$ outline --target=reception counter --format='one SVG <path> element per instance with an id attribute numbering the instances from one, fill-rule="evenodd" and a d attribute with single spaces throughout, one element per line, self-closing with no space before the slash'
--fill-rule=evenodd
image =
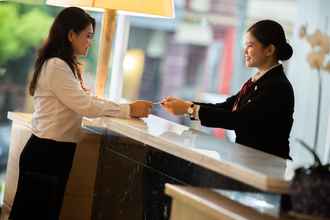
<path id="1" fill-rule="evenodd" d="M 176 157 L 181 158 L 219 174 L 226 176 L 261 190 L 271 192 L 282 193 L 286 193 L 288 189 L 288 182 L 285 178 L 286 168 L 286 160 L 240 145 L 217 139 L 207 134 L 173 122 L 151 115 L 147 118 L 142 120 L 127 120 L 111 118 L 85 119 L 83 122 L 83 126 L 91 131 L 105 134 L 106 130 L 120 134 L 142 143 L 160 151 L 165 152 Z M 101 133 L 100 129 L 105 129 Z"/>
<path id="2" fill-rule="evenodd" d="M 82 125 L 82 135 L 78 145 L 73 167 L 70 177 L 65 198 L 61 219 L 148 219 L 152 220 L 163 219 L 169 219 L 171 200 L 164 192 L 164 187 L 166 183 L 179 185 L 240 191 L 269 193 L 279 198 L 288 192 L 289 181 L 285 178 L 286 168 L 286 160 L 240 145 L 217 139 L 205 133 L 151 115 L 143 120 L 132 119 L 128 120 L 105 117 L 99 118 L 84 118 Z M 6 186 L 5 199 L 6 211 L 10 210 L 13 196 L 16 189 L 18 156 L 31 132 L 31 115 L 22 113 L 9 113 L 8 116 L 13 122 Z"/>

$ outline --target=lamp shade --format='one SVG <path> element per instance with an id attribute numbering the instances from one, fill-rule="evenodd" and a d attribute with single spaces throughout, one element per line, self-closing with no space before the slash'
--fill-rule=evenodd
<path id="1" fill-rule="evenodd" d="M 46 1 L 44 0 L 2 0 L 0 1 L 11 2 L 21 3 L 28 4 L 42 4 Z"/>
<path id="2" fill-rule="evenodd" d="M 155 16 L 171 18 L 175 17 L 174 12 L 174 4 L 173 0 L 47 0 L 46 3 L 51 5 L 66 6 L 76 6 L 92 8 L 108 9 L 113 10 L 118 10 L 139 15 L 150 16 Z"/>

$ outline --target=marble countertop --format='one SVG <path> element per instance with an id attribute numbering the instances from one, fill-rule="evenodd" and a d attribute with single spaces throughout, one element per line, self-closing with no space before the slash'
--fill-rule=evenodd
<path id="1" fill-rule="evenodd" d="M 90 131 L 102 134 L 106 129 L 113 131 L 178 157 L 194 163 L 218 173 L 232 178 L 264 191 L 279 193 L 287 193 L 290 179 L 286 177 L 287 170 L 287 161 L 281 158 L 241 145 L 217 139 L 210 135 L 150 114 L 149 118 L 139 119 L 122 119 L 106 117 L 96 118 L 84 118 L 82 126 Z M 31 114 L 19 113 L 8 113 L 9 119 L 18 121 L 27 125 L 31 124 Z"/>
<path id="2" fill-rule="evenodd" d="M 166 152 L 227 176 L 255 187 L 264 191 L 286 193 L 288 189 L 289 182 L 286 176 L 286 160 L 257 150 L 240 145 L 217 139 L 210 135 L 164 119 L 153 115 L 148 116 L 150 117 L 140 120 L 132 119 L 130 120 L 111 118 L 84 119 L 83 125 L 92 129 L 105 128 L 129 137 Z"/>

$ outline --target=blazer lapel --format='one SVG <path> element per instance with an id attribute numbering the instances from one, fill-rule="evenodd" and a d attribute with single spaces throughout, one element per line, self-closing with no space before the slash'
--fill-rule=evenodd
<path id="1" fill-rule="evenodd" d="M 254 84 L 250 91 L 243 97 L 241 97 L 241 100 L 239 104 L 238 109 L 240 109 L 251 102 L 253 102 L 253 98 L 258 94 L 264 83 L 268 81 L 268 80 L 272 80 L 273 77 L 276 77 L 280 75 L 280 73 L 282 73 L 284 74 L 282 65 L 280 65 L 270 70 L 256 82 Z"/>

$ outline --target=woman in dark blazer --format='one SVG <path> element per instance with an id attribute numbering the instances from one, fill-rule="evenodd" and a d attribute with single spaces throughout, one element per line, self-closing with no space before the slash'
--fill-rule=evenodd
<path id="1" fill-rule="evenodd" d="M 279 60 L 287 60 L 291 57 L 293 52 L 291 46 L 287 43 L 283 28 L 277 22 L 270 20 L 264 20 L 256 23 L 249 28 L 245 36 L 245 46 L 244 50 L 246 66 L 257 68 L 257 73 L 248 80 L 237 94 L 228 98 L 225 102 L 216 104 L 210 104 L 186 101 L 175 97 L 167 97 L 162 101 L 162 105 L 165 110 L 175 115 L 189 114 L 190 118 L 200 120 L 202 125 L 210 127 L 217 127 L 234 130 L 236 134 L 236 142 L 283 158 L 290 159 L 289 152 L 289 136 L 293 122 L 294 102 L 294 94 L 293 89 L 284 72 Z"/>

